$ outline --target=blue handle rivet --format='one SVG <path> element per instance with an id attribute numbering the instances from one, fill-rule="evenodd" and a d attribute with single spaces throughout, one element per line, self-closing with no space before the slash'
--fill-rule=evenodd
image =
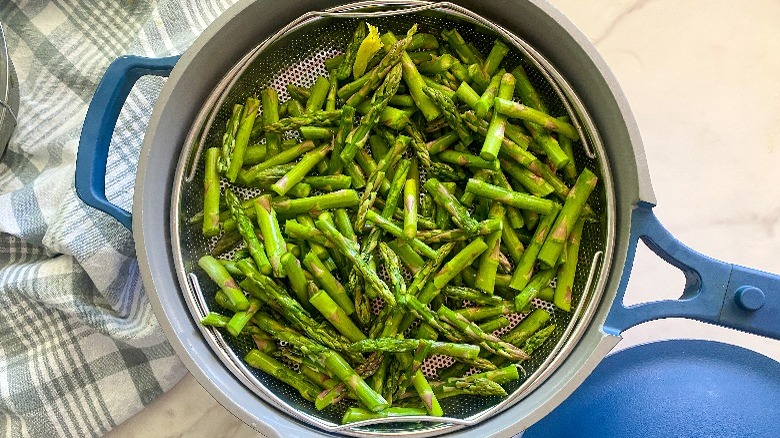
<path id="1" fill-rule="evenodd" d="M 766 300 L 764 292 L 760 289 L 756 287 L 748 285 L 739 287 L 735 294 L 734 299 L 737 305 L 741 308 L 748 311 L 755 311 L 760 309 L 765 304 Z"/>

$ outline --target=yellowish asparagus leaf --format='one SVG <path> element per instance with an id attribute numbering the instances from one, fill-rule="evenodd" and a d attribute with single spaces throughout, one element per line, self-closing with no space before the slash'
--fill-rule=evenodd
<path id="1" fill-rule="evenodd" d="M 364 75 L 368 63 L 371 59 L 382 47 L 381 39 L 379 35 L 378 28 L 370 24 L 368 24 L 369 33 L 368 34 L 361 43 L 357 52 L 353 67 L 353 75 L 355 79 L 359 78 Z"/>

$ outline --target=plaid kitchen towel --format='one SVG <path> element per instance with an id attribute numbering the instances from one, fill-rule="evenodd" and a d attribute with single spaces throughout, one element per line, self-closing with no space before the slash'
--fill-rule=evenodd
<path id="1" fill-rule="evenodd" d="M 52 0 L 46 1 L 4 0 L 0 2 L 0 15 L 20 84 L 21 98 L 18 127 L 0 164 L 0 432 L 4 436 L 96 436 L 104 434 L 173 386 L 186 372 L 165 339 L 153 313 L 140 280 L 131 233 L 112 218 L 83 204 L 74 192 L 75 159 L 80 132 L 90 99 L 105 69 L 113 59 L 124 54 L 163 56 L 182 53 L 203 29 L 236 0 Z M 112 141 L 107 174 L 107 197 L 128 210 L 131 206 L 136 160 L 148 118 L 163 79 L 140 80 L 124 107 Z"/>

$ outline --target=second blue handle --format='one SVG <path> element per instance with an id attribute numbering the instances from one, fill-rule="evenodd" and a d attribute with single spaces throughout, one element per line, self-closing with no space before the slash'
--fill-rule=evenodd
<path id="1" fill-rule="evenodd" d="M 632 212 L 631 234 L 626 264 L 617 295 L 604 325 L 604 331 L 616 335 L 627 329 L 640 323 L 657 319 L 678 317 L 693 319 L 780 339 L 780 282 L 779 276 L 709 258 L 685 246 L 671 235 L 660 223 L 652 210 L 652 205 L 641 203 Z M 628 282 L 637 245 L 641 239 L 652 251 L 664 260 L 682 271 L 687 281 L 681 299 L 658 301 L 625 306 L 623 300 Z"/>

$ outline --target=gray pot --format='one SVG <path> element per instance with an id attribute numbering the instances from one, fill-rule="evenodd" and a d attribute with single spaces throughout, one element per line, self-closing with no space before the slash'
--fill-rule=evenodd
<path id="1" fill-rule="evenodd" d="M 712 260 L 683 246 L 665 231 L 651 211 L 655 202 L 639 133 L 630 109 L 611 72 L 584 35 L 552 6 L 539 0 L 463 1 L 457 3 L 519 36 L 558 70 L 585 108 L 590 108 L 591 121 L 600 139 L 602 164 L 611 212 L 606 232 L 608 244 L 594 281 L 598 297 L 584 310 L 584 323 L 550 372 L 521 400 L 467 428 L 461 425 L 411 433 L 419 436 L 449 432 L 466 436 L 508 436 L 518 433 L 543 417 L 567 397 L 619 341 L 621 331 L 642 322 L 665 317 L 686 317 L 779 338 L 780 324 L 776 317 L 780 307 L 780 277 Z M 181 174 L 177 167 L 193 123 L 211 93 L 244 56 L 286 24 L 312 10 L 324 10 L 343 2 L 326 0 L 275 2 L 244 0 L 216 20 L 179 59 L 147 60 L 123 57 L 108 70 L 89 109 L 77 158 L 76 188 L 85 202 L 108 213 L 133 230 L 141 273 L 156 314 L 170 342 L 191 373 L 226 409 L 267 436 L 306 436 L 326 433 L 252 391 L 238 372 L 224 362 L 224 353 L 206 339 L 192 315 L 192 302 L 187 301 L 180 270 L 175 266 L 182 250 L 174 237 L 177 226 L 171 219 Z M 151 118 L 139 160 L 132 215 L 106 201 L 103 183 L 111 129 L 132 83 L 143 74 L 166 74 L 174 64 Z M 624 307 L 622 303 L 637 243 L 641 239 L 658 255 L 684 272 L 688 283 L 683 299 Z M 359 435 L 362 431 L 344 430 Z"/>

